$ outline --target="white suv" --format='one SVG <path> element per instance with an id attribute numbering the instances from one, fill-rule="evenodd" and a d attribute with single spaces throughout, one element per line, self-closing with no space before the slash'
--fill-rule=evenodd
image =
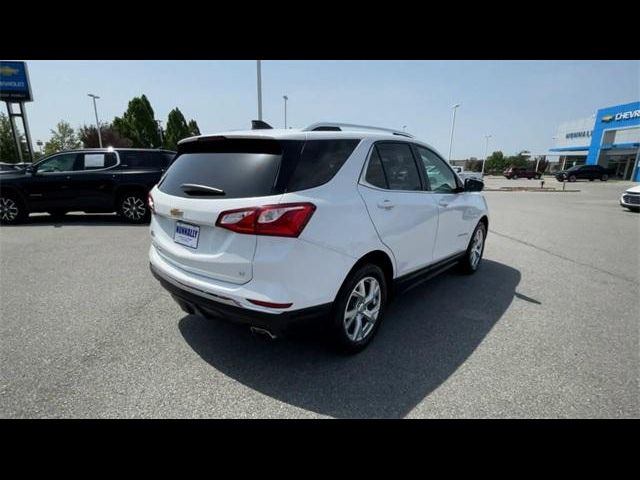
<path id="1" fill-rule="evenodd" d="M 152 272 L 185 312 L 240 322 L 273 337 L 296 325 L 323 318 L 339 345 L 352 352 L 363 349 L 375 335 L 391 294 L 400 288 L 459 264 L 466 273 L 474 273 L 480 264 L 488 227 L 488 212 L 480 181 L 469 179 L 463 184 L 445 160 L 430 146 L 405 133 L 373 127 L 321 123 L 299 130 L 258 129 L 187 138 L 179 143 L 177 157 L 157 186 L 150 191 L 149 202 L 152 211 L 150 261 Z"/>

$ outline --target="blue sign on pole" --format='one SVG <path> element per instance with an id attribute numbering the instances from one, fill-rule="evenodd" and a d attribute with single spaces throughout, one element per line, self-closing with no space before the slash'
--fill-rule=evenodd
<path id="1" fill-rule="evenodd" d="M 27 102 L 33 100 L 29 80 L 27 67 L 25 62 L 2 61 L 0 64 L 0 101 L 15 102 Z"/>

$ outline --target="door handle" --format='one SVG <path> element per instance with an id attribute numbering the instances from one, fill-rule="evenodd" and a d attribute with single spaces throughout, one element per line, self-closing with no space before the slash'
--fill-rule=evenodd
<path id="1" fill-rule="evenodd" d="M 442 199 L 438 201 L 438 205 L 442 207 L 447 207 L 449 205 L 449 201 L 445 200 L 446 199 Z"/>
<path id="2" fill-rule="evenodd" d="M 395 206 L 390 200 L 386 199 L 378 203 L 378 208 L 389 210 L 393 208 Z"/>
<path id="3" fill-rule="evenodd" d="M 66 180 L 71 180 L 71 176 L 66 176 Z"/>

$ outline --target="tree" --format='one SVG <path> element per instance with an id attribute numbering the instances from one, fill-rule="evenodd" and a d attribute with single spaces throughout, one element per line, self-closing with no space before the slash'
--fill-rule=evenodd
<path id="1" fill-rule="evenodd" d="M 495 151 L 486 159 L 485 168 L 485 172 L 502 172 L 506 167 L 506 163 L 507 161 L 502 151 Z"/>
<path id="2" fill-rule="evenodd" d="M 201 133 L 196 121 L 192 119 L 189 123 L 188 126 L 190 133 L 191 136 L 196 136 L 201 135 Z"/>
<path id="3" fill-rule="evenodd" d="M 55 130 L 51 130 L 52 137 L 49 141 L 45 143 L 44 150 L 44 155 L 49 155 L 60 151 L 80 148 L 81 144 L 77 137 L 73 128 L 68 123 L 62 120 L 57 125 Z"/>
<path id="4" fill-rule="evenodd" d="M 127 148 L 133 146 L 133 142 L 128 138 L 121 135 L 119 131 L 114 128 L 112 124 L 104 123 L 100 125 L 102 141 L 104 147 Z M 100 145 L 98 137 L 98 132 L 95 126 L 86 124 L 78 128 L 78 135 L 85 148 L 98 148 Z"/>
<path id="5" fill-rule="evenodd" d="M 18 163 L 20 160 L 15 146 L 15 142 L 9 117 L 5 113 L 0 113 L 0 161 L 8 163 Z M 24 138 L 21 134 L 21 143 Z"/>
<path id="6" fill-rule="evenodd" d="M 157 123 L 154 117 L 154 112 L 146 96 L 144 94 L 140 97 L 135 97 L 129 102 L 128 107 L 122 117 L 116 117 L 112 124 L 122 137 L 130 139 L 133 147 L 142 148 L 157 148 L 161 146 L 160 135 Z"/>
<path id="7" fill-rule="evenodd" d="M 177 149 L 177 144 L 181 139 L 186 138 L 192 135 L 190 127 L 187 123 L 183 115 L 178 108 L 176 108 L 170 112 L 168 116 L 167 123 L 166 132 L 164 136 L 164 144 L 165 148 L 173 150 Z"/>

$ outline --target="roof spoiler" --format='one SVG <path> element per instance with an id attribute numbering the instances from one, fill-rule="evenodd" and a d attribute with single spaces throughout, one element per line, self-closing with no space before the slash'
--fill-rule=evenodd
<path id="1" fill-rule="evenodd" d="M 251 121 L 252 125 L 252 130 L 270 129 L 274 128 L 262 120 L 253 120 Z"/>

